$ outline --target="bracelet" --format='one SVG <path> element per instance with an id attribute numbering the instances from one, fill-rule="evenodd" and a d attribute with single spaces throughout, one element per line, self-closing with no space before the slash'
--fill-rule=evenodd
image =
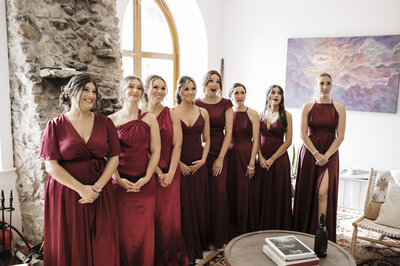
<path id="1" fill-rule="evenodd" d="M 248 165 L 247 164 L 247 169 L 251 170 L 255 170 L 255 167 L 251 167 Z"/>
<path id="2" fill-rule="evenodd" d="M 100 190 L 102 190 L 102 187 L 96 182 L 93 184 Z"/>
<path id="3" fill-rule="evenodd" d="M 313 152 L 312 153 L 313 157 L 317 152 L 318 154 L 318 150 L 317 150 Z"/>

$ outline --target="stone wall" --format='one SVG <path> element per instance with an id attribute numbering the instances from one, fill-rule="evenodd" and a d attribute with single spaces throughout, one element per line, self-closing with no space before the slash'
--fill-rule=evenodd
<path id="1" fill-rule="evenodd" d="M 22 218 L 23 235 L 33 242 L 40 241 L 43 235 L 44 187 L 46 177 L 44 170 L 44 164 L 38 157 L 40 152 L 42 132 L 49 118 L 59 115 L 58 104 L 58 97 L 61 85 L 65 84 L 72 75 L 83 72 L 91 74 L 98 84 L 102 98 L 100 104 L 103 113 L 108 114 L 118 108 L 117 95 L 118 82 L 122 79 L 121 58 L 119 43 L 119 32 L 114 0 L 6 0 L 10 69 L 10 78 L 14 151 L 17 171 L 17 189 L 19 193 Z"/>

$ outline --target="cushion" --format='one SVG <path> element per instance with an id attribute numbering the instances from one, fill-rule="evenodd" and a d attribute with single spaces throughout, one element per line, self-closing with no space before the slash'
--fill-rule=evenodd
<path id="1" fill-rule="evenodd" d="M 378 202 L 370 201 L 365 208 L 364 212 L 364 216 L 369 219 L 371 220 L 375 220 L 378 216 L 382 205 L 383 204 L 382 202 Z"/>
<path id="2" fill-rule="evenodd" d="M 389 182 L 394 181 L 393 177 L 391 175 L 390 171 L 378 171 L 374 189 L 372 193 L 372 201 L 377 202 L 384 202 L 387 193 L 387 189 L 389 184 Z"/>
<path id="3" fill-rule="evenodd" d="M 400 229 L 400 186 L 394 182 L 390 182 L 389 186 L 385 201 L 382 205 L 382 206 L 380 210 L 379 215 L 375 222 L 381 224 L 393 227 L 398 228 Z"/>

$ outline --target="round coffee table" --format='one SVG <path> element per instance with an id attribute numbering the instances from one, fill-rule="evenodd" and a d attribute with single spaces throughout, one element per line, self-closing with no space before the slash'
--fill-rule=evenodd
<path id="1" fill-rule="evenodd" d="M 314 236 L 306 233 L 292 231 L 272 230 L 267 230 L 265 231 L 259 231 L 247 233 L 239 236 L 231 240 L 226 247 L 224 251 L 224 256 L 229 265 L 234 266 L 250 265 L 253 266 L 258 265 L 262 266 L 269 265 L 276 265 L 268 256 L 263 253 L 263 247 L 266 237 L 276 237 L 288 235 L 293 235 L 313 250 L 314 244 Z M 346 265 L 356 266 L 356 262 L 349 252 L 348 252 L 338 245 L 331 241 L 328 241 L 327 257 L 321 258 L 319 264 L 324 266 L 333 265 L 331 266 Z"/>

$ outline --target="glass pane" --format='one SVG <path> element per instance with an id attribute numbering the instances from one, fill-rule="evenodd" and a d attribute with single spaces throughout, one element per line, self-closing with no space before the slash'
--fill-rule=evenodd
<path id="1" fill-rule="evenodd" d="M 173 106 L 173 96 L 174 98 L 173 91 L 173 61 L 171 60 L 154 59 L 146 58 L 142 58 L 142 78 L 144 83 L 146 79 L 149 75 L 155 74 L 159 75 L 163 77 L 167 84 L 168 92 L 166 96 L 164 101 L 164 105 L 171 107 Z"/>
<path id="2" fill-rule="evenodd" d="M 122 61 L 123 77 L 125 77 L 129 75 L 133 75 L 134 74 L 133 63 L 133 57 L 122 56 Z"/>
<path id="3" fill-rule="evenodd" d="M 152 0 L 141 0 L 142 22 L 142 51 L 149 52 L 169 53 L 173 53 L 171 36 L 169 28 L 166 20 L 162 12 L 157 4 Z"/>
<path id="4" fill-rule="evenodd" d="M 121 44 L 122 50 L 128 50 L 133 51 L 133 0 L 130 0 L 124 13 L 124 15 L 122 25 L 122 40 Z"/>

